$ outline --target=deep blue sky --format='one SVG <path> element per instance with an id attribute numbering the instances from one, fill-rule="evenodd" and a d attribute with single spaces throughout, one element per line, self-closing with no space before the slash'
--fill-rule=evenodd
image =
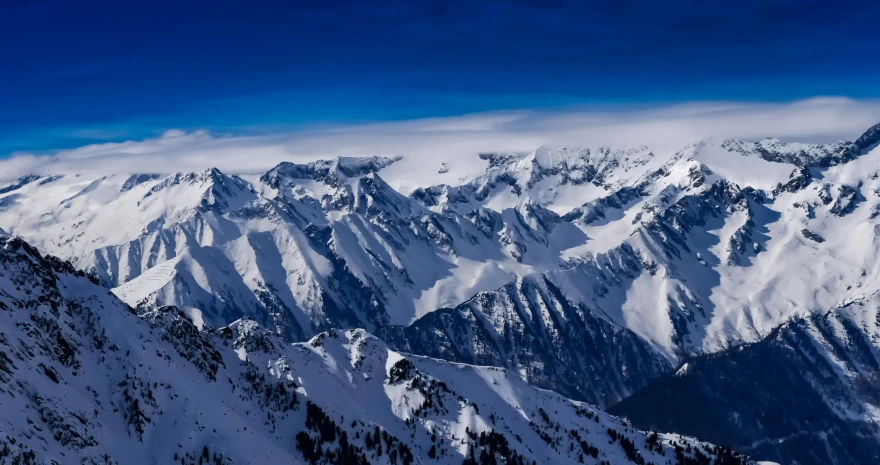
<path id="1" fill-rule="evenodd" d="M 337 1 L 211 1 L 0 0 L 0 152 L 68 147 L 95 141 L 145 137 L 169 128 L 211 128 L 222 131 L 269 130 L 276 127 L 439 116 L 497 109 L 657 103 L 696 100 L 788 100 L 821 95 L 840 95 L 858 98 L 880 98 L 880 3 L 864 1 L 738 1 L 713 6 L 704 1 L 654 2 L 621 0 L 606 2 L 518 1 L 357 2 Z"/>

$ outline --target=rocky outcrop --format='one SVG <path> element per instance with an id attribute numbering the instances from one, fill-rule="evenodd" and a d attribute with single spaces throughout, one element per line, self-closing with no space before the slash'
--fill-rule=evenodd
<path id="1" fill-rule="evenodd" d="M 622 210 L 627 205 L 635 200 L 641 198 L 644 194 L 640 188 L 624 187 L 615 192 L 585 204 L 564 215 L 563 218 L 567 221 L 588 225 L 605 218 L 610 209 Z"/>
<path id="2" fill-rule="evenodd" d="M 855 187 L 844 185 L 838 186 L 838 195 L 830 209 L 831 213 L 837 216 L 843 216 L 853 212 L 859 203 L 863 198 L 859 190 L 861 186 Z"/>
<path id="3" fill-rule="evenodd" d="M 779 192 L 788 192 L 793 193 L 805 189 L 812 181 L 812 176 L 809 168 L 805 167 L 799 167 L 792 172 L 788 181 L 784 184 L 778 184 L 776 191 Z"/>
<path id="4" fill-rule="evenodd" d="M 804 237 L 814 242 L 819 243 L 825 242 L 825 238 L 820 235 L 811 231 L 805 228 L 800 231 Z"/>

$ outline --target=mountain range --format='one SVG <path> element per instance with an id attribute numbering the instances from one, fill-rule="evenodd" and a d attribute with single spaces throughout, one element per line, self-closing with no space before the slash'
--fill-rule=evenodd
<path id="1" fill-rule="evenodd" d="M 531 153 L 482 153 L 472 159 L 336 158 L 281 164 L 263 174 L 227 174 L 214 169 L 191 173 L 28 176 L 0 187 L 0 228 L 46 254 L 57 256 L 100 286 L 145 321 L 168 318 L 191 323 L 195 337 L 213 339 L 242 325 L 258 327 L 279 346 L 305 348 L 334 334 L 353 347 L 363 340 L 413 362 L 485 372 L 500 368 L 504 376 L 624 415 L 640 428 L 679 432 L 729 446 L 756 458 L 788 463 L 868 463 L 880 457 L 877 306 L 880 220 L 880 127 L 875 125 L 854 141 L 819 144 L 705 139 L 670 153 L 646 147 L 541 147 Z M 426 366 L 420 370 L 464 393 L 471 381 L 447 381 Z M 567 463 L 573 456 L 537 455 L 541 463 Z"/>

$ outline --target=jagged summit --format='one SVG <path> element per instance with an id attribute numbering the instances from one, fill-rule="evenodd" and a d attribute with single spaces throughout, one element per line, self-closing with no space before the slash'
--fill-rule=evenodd
<path id="1" fill-rule="evenodd" d="M 859 151 L 860 154 L 864 154 L 876 148 L 879 143 L 880 145 L 880 122 L 870 128 L 857 139 L 854 142 L 855 149 Z"/>
<path id="2" fill-rule="evenodd" d="M 779 163 L 786 163 L 801 167 L 827 168 L 849 162 L 869 152 L 880 142 L 880 123 L 870 128 L 854 141 L 842 141 L 831 144 L 811 144 L 787 143 L 775 138 L 768 138 L 752 143 L 730 140 L 723 143 L 730 150 L 745 155 L 754 154 L 768 161 Z"/>
<path id="3" fill-rule="evenodd" d="M 372 173 L 376 173 L 380 170 L 401 159 L 401 157 L 390 158 L 374 156 L 372 157 L 339 157 L 328 160 L 320 160 L 305 164 L 286 162 L 281 163 L 264 174 L 259 180 L 275 189 L 279 189 L 282 183 L 296 184 L 296 180 L 309 180 L 320 181 L 337 188 L 346 178 L 355 178 Z"/>

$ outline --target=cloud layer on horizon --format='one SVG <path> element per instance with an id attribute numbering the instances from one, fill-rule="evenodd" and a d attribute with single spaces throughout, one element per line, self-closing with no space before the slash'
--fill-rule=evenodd
<path id="1" fill-rule="evenodd" d="M 703 138 L 731 138 L 754 140 L 766 137 L 776 137 L 786 141 L 827 142 L 858 137 L 864 130 L 880 121 L 880 102 L 833 98 L 817 98 L 785 104 L 709 102 L 658 107 L 608 110 L 514 111 L 483 113 L 461 116 L 290 131 L 254 136 L 212 134 L 205 130 L 189 132 L 170 130 L 159 137 L 137 141 L 98 144 L 44 154 L 18 153 L 0 161 L 0 179 L 9 180 L 28 174 L 114 174 L 194 171 L 215 167 L 227 173 L 243 174 L 264 172 L 281 161 L 302 162 L 339 156 L 403 156 L 406 161 L 395 176 L 395 184 L 407 190 L 407 172 L 413 173 L 430 161 L 432 174 L 437 160 L 483 168 L 481 163 L 468 163 L 480 152 L 530 152 L 541 146 L 629 146 L 648 145 L 657 151 L 674 151 Z"/>

